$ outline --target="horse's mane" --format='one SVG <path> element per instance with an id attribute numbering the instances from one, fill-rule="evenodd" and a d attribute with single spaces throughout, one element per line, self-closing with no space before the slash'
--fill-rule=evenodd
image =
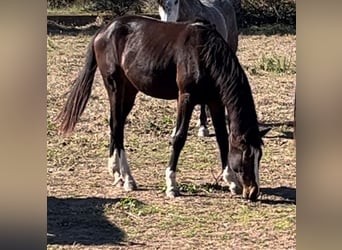
<path id="1" fill-rule="evenodd" d="M 246 75 L 236 55 L 216 30 L 208 29 L 204 27 L 198 26 L 201 31 L 202 41 L 205 41 L 201 51 L 201 57 L 207 70 L 215 82 L 219 90 L 223 104 L 226 106 L 228 113 L 231 127 L 230 128 L 232 134 L 245 140 L 254 147 L 260 147 L 263 143 L 261 138 L 258 133 L 259 131 L 256 111 L 251 89 Z"/>

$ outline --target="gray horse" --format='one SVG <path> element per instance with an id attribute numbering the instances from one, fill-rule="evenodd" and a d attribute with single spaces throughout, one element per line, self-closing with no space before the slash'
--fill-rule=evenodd
<path id="1" fill-rule="evenodd" d="M 174 22 L 179 21 L 184 21 L 193 20 L 197 18 L 202 18 L 207 20 L 211 23 L 214 24 L 217 30 L 223 37 L 227 42 L 230 47 L 236 52 L 238 47 L 238 31 L 236 18 L 236 14 L 234 9 L 233 4 L 230 0 L 158 0 L 159 8 L 159 13 L 161 20 Z"/>
<path id="2" fill-rule="evenodd" d="M 238 47 L 238 30 L 237 26 L 236 15 L 233 4 L 230 0 L 157 0 L 159 7 L 159 13 L 161 20 L 168 22 L 176 22 L 200 19 L 205 19 L 215 26 L 217 30 L 225 40 L 234 52 L 236 52 Z M 232 193 L 236 193 L 240 192 L 241 188 L 232 170 L 227 166 L 223 173 L 223 179 L 228 182 Z M 199 129 L 198 136 L 209 136 L 209 131 L 207 127 L 207 119 L 205 105 L 201 105 L 200 122 L 199 120 L 200 125 Z M 176 132 L 174 128 L 172 135 Z"/>

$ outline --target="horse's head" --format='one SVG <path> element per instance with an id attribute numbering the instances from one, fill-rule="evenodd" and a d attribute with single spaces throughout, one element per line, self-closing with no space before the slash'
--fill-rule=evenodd
<path id="1" fill-rule="evenodd" d="M 159 14 L 162 21 L 175 22 L 177 21 L 179 10 L 179 0 L 158 0 L 159 8 Z"/>
<path id="2" fill-rule="evenodd" d="M 259 195 L 259 191 L 260 187 L 259 182 L 259 166 L 262 154 L 261 144 L 257 147 L 247 143 L 246 139 L 242 138 L 234 138 L 231 134 L 230 136 L 229 151 L 228 156 L 229 166 L 236 174 L 238 180 L 241 184 L 243 189 L 242 194 L 244 198 L 255 202 Z M 260 131 L 257 139 L 261 141 L 261 138 L 271 129 L 269 128 Z"/>

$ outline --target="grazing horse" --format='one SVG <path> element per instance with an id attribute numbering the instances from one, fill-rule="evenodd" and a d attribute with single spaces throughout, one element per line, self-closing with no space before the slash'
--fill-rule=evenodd
<path id="1" fill-rule="evenodd" d="M 166 186 L 166 193 L 168 197 L 174 197 L 179 195 L 176 182 L 176 169 L 179 156 L 186 140 L 189 123 L 195 104 L 207 104 L 210 110 L 220 152 L 223 176 L 229 175 L 228 168 L 233 170 L 243 188 L 243 197 L 253 201 L 257 199 L 259 192 L 259 164 L 262 154 L 262 137 L 269 130 L 259 131 L 257 117 L 251 90 L 247 77 L 236 56 L 227 44 L 212 26 L 207 23 L 199 22 L 170 23 L 147 17 L 129 15 L 116 18 L 98 31 L 92 38 L 86 53 L 85 65 L 76 79 L 64 107 L 58 116 L 61 121 L 60 130 L 63 134 L 70 135 L 85 108 L 89 98 L 97 67 L 101 74 L 108 94 L 110 105 L 110 141 L 108 166 L 115 179 L 115 183 L 122 185 L 126 191 L 136 189 L 136 183 L 131 173 L 124 147 L 124 131 L 125 121 L 133 106 L 138 91 L 155 98 L 166 99 L 177 99 L 177 110 L 176 133 L 172 140 L 171 156 L 165 172 Z M 225 115 L 225 107 L 228 111 L 228 125 L 230 132 L 228 137 Z"/>
<path id="2" fill-rule="evenodd" d="M 161 20 L 174 22 L 179 21 L 186 21 L 193 20 L 198 18 L 207 20 L 215 26 L 217 30 L 227 42 L 234 52 L 237 52 L 238 42 L 238 31 L 235 11 L 233 6 L 230 2 L 230 0 L 158 0 L 159 9 L 159 13 Z M 209 136 L 209 131 L 207 127 L 207 118 L 205 105 L 201 105 L 198 136 Z"/>

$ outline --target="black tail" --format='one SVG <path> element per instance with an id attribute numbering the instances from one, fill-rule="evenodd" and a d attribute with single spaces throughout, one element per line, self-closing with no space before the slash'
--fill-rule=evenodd
<path id="1" fill-rule="evenodd" d="M 56 119 L 61 120 L 61 124 L 59 129 L 62 134 L 68 134 L 72 132 L 75 126 L 83 112 L 89 99 L 91 92 L 94 78 L 97 67 L 97 64 L 94 51 L 94 40 L 97 35 L 94 35 L 88 47 L 86 55 L 85 64 L 82 69 L 78 77 L 74 81 L 73 86 L 64 107 Z"/>

